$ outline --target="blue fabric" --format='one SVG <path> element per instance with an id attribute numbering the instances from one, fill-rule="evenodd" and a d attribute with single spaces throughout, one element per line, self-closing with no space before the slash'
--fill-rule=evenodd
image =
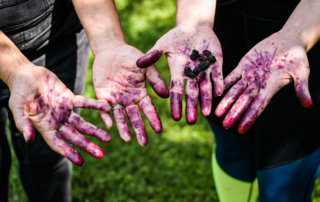
<path id="1" fill-rule="evenodd" d="M 272 168 L 262 170 L 258 170 L 257 174 L 258 178 L 260 194 L 260 202 L 268 201 L 295 202 L 311 201 L 310 196 L 313 189 L 314 184 L 319 172 L 320 154 L 320 149 L 311 154 L 293 162 L 280 166 Z"/>

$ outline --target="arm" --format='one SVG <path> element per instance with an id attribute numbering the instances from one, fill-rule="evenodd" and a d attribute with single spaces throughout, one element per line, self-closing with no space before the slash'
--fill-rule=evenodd
<path id="1" fill-rule="evenodd" d="M 236 68 L 229 74 L 225 80 L 226 87 L 232 86 L 232 87 L 218 105 L 216 109 L 216 115 L 221 117 L 234 102 L 235 102 L 223 122 L 224 127 L 229 128 L 239 119 L 241 115 L 245 112 L 238 129 L 241 134 L 248 130 L 263 111 L 271 99 L 273 95 L 279 91 L 282 87 L 293 81 L 294 83 L 296 94 L 303 106 L 308 107 L 312 105 L 312 101 L 308 87 L 308 79 L 310 70 L 306 53 L 316 43 L 320 36 L 320 1 L 314 0 L 302 0 L 292 14 L 286 23 L 280 31 L 263 40 L 250 50 L 242 59 Z"/>
<path id="2" fill-rule="evenodd" d="M 4 33 L 0 32 L 0 77 L 8 86 L 10 90 L 9 106 L 12 112 L 17 127 L 24 137 L 27 142 L 32 141 L 35 135 L 34 127 L 36 127 L 50 147 L 55 151 L 66 157 L 74 163 L 78 165 L 83 165 L 84 161 L 81 155 L 72 147 L 66 142 L 68 142 L 84 150 L 93 156 L 100 158 L 104 155 L 102 149 L 87 138 L 79 133 L 79 131 L 95 137 L 105 142 L 110 141 L 110 136 L 104 131 L 86 122 L 78 115 L 72 112 L 73 107 L 91 108 L 108 111 L 110 106 L 104 102 L 85 98 L 81 96 L 75 95 L 51 72 L 44 67 L 36 66 L 29 61 L 19 50 Z"/>
<path id="3" fill-rule="evenodd" d="M 215 11 L 215 1 L 209 0 L 201 0 L 197 1 L 187 0 L 179 0 L 177 3 L 177 18 L 176 22 L 177 26 L 161 37 L 150 51 L 137 61 L 138 66 L 142 68 L 147 67 L 157 61 L 164 54 L 166 54 L 171 74 L 171 88 L 170 93 L 171 113 L 174 120 L 180 120 L 182 113 L 182 100 L 184 88 L 184 80 L 187 80 L 186 93 L 186 119 L 189 124 L 194 124 L 197 119 L 197 110 L 199 91 L 201 95 L 201 110 L 203 115 L 207 116 L 211 113 L 212 95 L 212 89 L 211 78 L 213 79 L 214 85 L 214 91 L 217 96 L 221 95 L 223 91 L 222 58 L 222 52 L 219 40 L 212 30 Z M 214 56 L 216 61 L 209 62 L 203 55 L 205 50 L 209 50 Z M 203 56 L 191 58 L 191 54 L 197 55 L 196 49 Z"/>
<path id="4" fill-rule="evenodd" d="M 101 100 L 106 100 L 113 105 L 118 104 L 122 104 L 121 108 L 114 109 L 113 113 L 120 136 L 125 141 L 131 140 L 131 134 L 126 119 L 126 115 L 129 117 L 138 140 L 139 144 L 143 146 L 147 144 L 148 140 L 144 124 L 137 103 L 150 122 L 153 129 L 159 134 L 162 130 L 162 125 L 156 110 L 150 98 L 147 93 L 145 81 L 147 79 L 152 87 L 159 96 L 164 97 L 168 96 L 168 90 L 164 82 L 160 77 L 154 66 L 148 70 L 144 69 L 139 69 L 136 65 L 136 60 L 143 55 L 139 50 L 127 44 L 123 35 L 118 14 L 113 0 L 73 0 L 77 13 L 85 29 L 91 45 L 95 59 L 93 65 L 93 81 L 97 98 Z M 112 127 L 112 119 L 108 113 L 102 112 L 101 116 L 108 128 Z"/>

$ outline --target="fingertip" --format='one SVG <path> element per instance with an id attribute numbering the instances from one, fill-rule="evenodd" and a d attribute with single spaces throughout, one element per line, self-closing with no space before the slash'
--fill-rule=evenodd
<path id="1" fill-rule="evenodd" d="M 24 138 L 27 143 L 29 143 L 33 141 L 35 137 L 35 131 L 33 127 L 31 127 L 26 130 L 28 131 L 24 131 L 23 134 Z"/>
<path id="2" fill-rule="evenodd" d="M 100 112 L 100 114 L 101 118 L 108 129 L 111 129 L 113 125 L 113 121 L 111 115 L 108 113 L 104 112 Z"/>

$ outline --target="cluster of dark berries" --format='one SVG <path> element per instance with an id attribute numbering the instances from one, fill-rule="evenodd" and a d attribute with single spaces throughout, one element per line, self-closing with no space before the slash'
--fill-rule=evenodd
<path id="1" fill-rule="evenodd" d="M 184 70 L 187 77 L 188 76 L 190 78 L 197 78 L 195 79 L 199 82 L 202 81 L 205 77 L 206 76 L 206 72 L 204 72 L 210 65 L 216 62 L 216 59 L 209 50 L 204 50 L 202 54 L 199 54 L 199 51 L 198 51 L 194 49 L 192 52 L 191 56 L 190 54 L 190 59 L 194 61 L 198 60 L 200 62 L 199 65 L 192 70 L 191 69 L 191 68 L 187 66 Z"/>

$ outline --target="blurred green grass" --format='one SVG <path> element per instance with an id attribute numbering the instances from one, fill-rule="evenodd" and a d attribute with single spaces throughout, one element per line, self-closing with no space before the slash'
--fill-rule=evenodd
<path id="1" fill-rule="evenodd" d="M 130 142 L 125 143 L 120 139 L 115 125 L 109 132 L 112 137 L 112 141 L 106 145 L 91 138 L 96 143 L 102 147 L 105 152 L 105 158 L 98 160 L 81 151 L 87 164 L 82 168 L 73 166 L 72 191 L 72 201 L 88 201 L 92 202 L 99 201 L 179 201 L 187 202 L 192 201 L 218 201 L 211 172 L 211 154 L 214 138 L 206 119 L 199 112 L 197 125 L 190 126 L 186 123 L 184 113 L 182 121 L 177 122 L 172 120 L 170 113 L 170 104 L 168 99 L 161 99 L 148 86 L 148 91 L 158 111 L 163 124 L 163 131 L 160 135 L 153 132 L 148 122 L 145 123 L 150 143 L 145 147 L 139 147 L 134 135 Z M 116 0 L 124 32 L 128 43 L 145 52 L 155 43 L 158 38 L 175 26 L 175 17 L 176 11 L 175 0 L 164 1 L 160 0 Z M 11 188 L 10 201 L 26 201 L 24 194 L 18 179 L 15 158 L 10 176 Z M 97 111 L 85 109 L 80 113 L 85 119 L 101 128 L 106 129 L 101 120 Z M 93 59 L 92 54 L 90 58 L 85 90 L 85 97 L 95 98 L 92 82 L 92 77 L 91 67 Z M 161 58 L 157 65 L 159 72 L 169 87 L 170 75 L 165 58 Z M 320 187 L 318 182 L 314 194 L 314 201 L 320 201 Z"/>

